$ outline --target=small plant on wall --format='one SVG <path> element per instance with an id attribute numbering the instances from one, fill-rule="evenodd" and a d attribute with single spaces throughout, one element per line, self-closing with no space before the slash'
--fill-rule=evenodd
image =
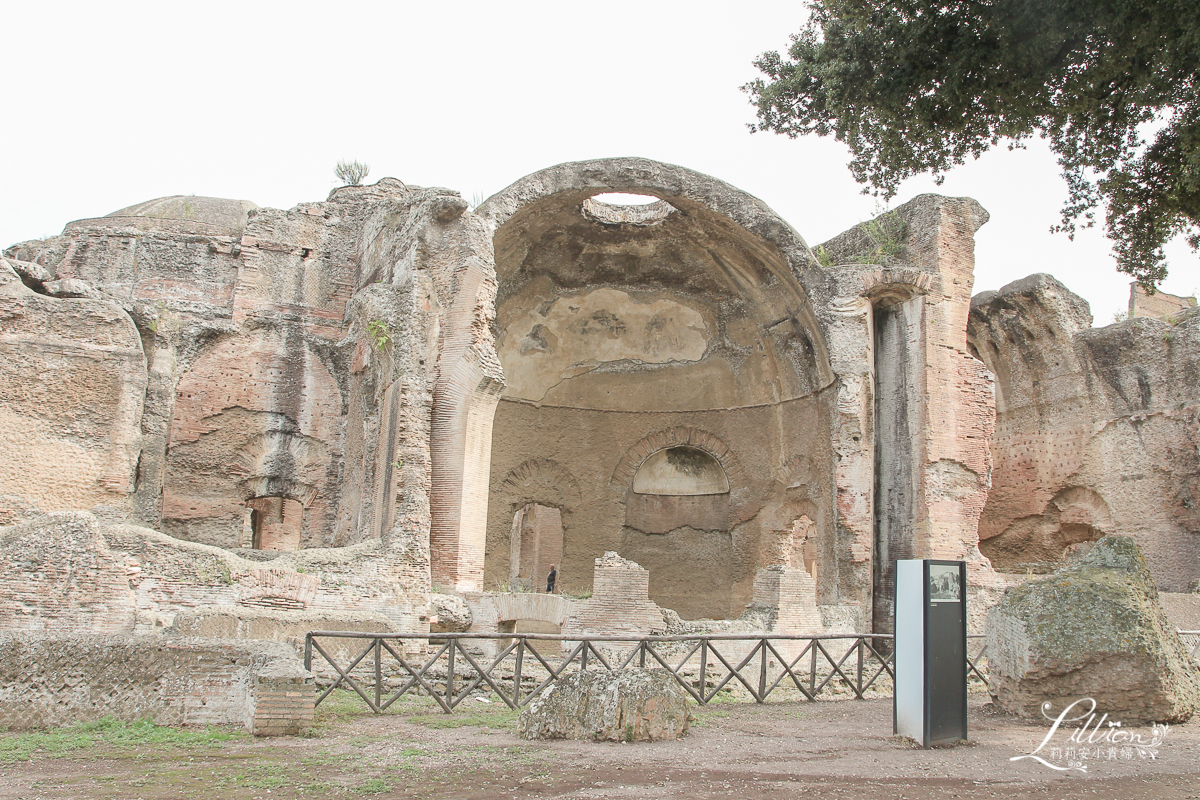
<path id="1" fill-rule="evenodd" d="M 370 171 L 370 167 L 366 164 L 354 160 L 350 161 L 343 160 L 339 160 L 335 167 L 335 175 L 344 185 L 353 186 L 357 186 L 361 184 L 362 180 L 366 178 Z"/>
<path id="2" fill-rule="evenodd" d="M 888 266 L 900 258 L 903 248 L 903 237 L 905 230 L 904 220 L 894 211 L 889 211 L 872 220 L 862 223 L 860 227 L 870 243 L 870 249 L 858 256 L 858 263 Z"/>
<path id="3" fill-rule="evenodd" d="M 377 319 L 370 321 L 367 325 L 367 330 L 376 349 L 382 351 L 386 350 L 391 341 L 391 334 L 386 322 L 382 320 Z"/>

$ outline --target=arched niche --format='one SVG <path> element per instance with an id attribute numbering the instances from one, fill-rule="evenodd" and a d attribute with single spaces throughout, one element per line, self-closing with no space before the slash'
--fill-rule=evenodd
<path id="1" fill-rule="evenodd" d="M 730 527 L 730 485 L 724 469 L 714 456 L 696 447 L 681 445 L 662 449 L 652 454 L 642 462 L 634 476 L 626 501 L 626 526 L 648 534 L 663 534 L 684 527 L 708 531 L 727 531 Z"/>
<path id="2" fill-rule="evenodd" d="M 632 488 L 633 492 L 640 494 L 694 496 L 727 494 L 729 490 L 729 481 L 718 460 L 701 449 L 684 445 L 665 448 L 653 454 L 643 462 L 634 476 Z"/>

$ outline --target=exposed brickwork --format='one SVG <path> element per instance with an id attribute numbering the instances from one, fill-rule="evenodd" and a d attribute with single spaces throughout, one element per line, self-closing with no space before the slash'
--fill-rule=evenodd
<path id="1" fill-rule="evenodd" d="M 112 633 L 133 632 L 138 620 L 138 599 L 130 581 L 139 571 L 120 554 L 109 549 L 92 515 L 65 512 L 56 516 L 50 525 L 28 524 L 0 529 L 0 630 Z"/>
<path id="2" fill-rule="evenodd" d="M 1182 313 L 1197 306 L 1197 298 L 1193 296 L 1176 296 L 1160 291 L 1150 296 L 1138 282 L 1131 282 L 1128 309 L 1128 317 L 1150 317 L 1166 321 L 1181 319 Z"/>
<path id="3" fill-rule="evenodd" d="M 383 551 L 378 543 L 353 550 L 308 550 L 282 556 L 291 562 L 266 566 L 213 547 L 183 541 L 146 529 L 129 526 L 101 526 L 92 514 L 64 511 L 0 531 L 0 630 L 29 630 L 151 633 L 169 630 L 180 612 L 201 609 L 235 615 L 242 609 L 271 609 L 285 617 L 299 609 L 319 615 L 361 612 L 388 620 L 389 629 L 408 633 L 428 630 L 428 565 L 419 546 Z M 295 638 L 295 631 L 285 624 L 273 638 Z"/>
<path id="4" fill-rule="evenodd" d="M 0 494 L 43 510 L 94 509 L 117 518 L 126 518 L 132 509 L 130 500 L 141 443 L 139 427 L 147 378 L 141 344 L 131 319 L 115 304 L 104 300 L 50 298 L 27 289 L 7 261 L 0 260 Z"/>
<path id="5" fill-rule="evenodd" d="M 647 635 L 661 632 L 665 627 L 661 609 L 649 599 L 649 585 L 650 573 L 635 563 L 621 558 L 613 551 L 595 560 L 592 597 L 580 604 L 563 629 L 563 635 L 581 635 L 616 634 Z"/>
<path id="6" fill-rule="evenodd" d="M 708 431 L 688 426 L 678 426 L 650 433 L 628 449 L 613 471 L 610 483 L 623 487 L 630 486 L 639 466 L 653 453 L 673 446 L 688 445 L 701 449 L 716 458 L 726 473 L 731 485 L 745 483 L 746 476 L 736 455 L 725 442 Z"/>
<path id="7" fill-rule="evenodd" d="M 252 543 L 255 549 L 293 551 L 298 550 L 301 542 L 303 515 L 303 506 L 299 501 L 278 497 L 266 497 L 249 500 L 246 505 L 251 509 Z"/>
<path id="8" fill-rule="evenodd" d="M 255 569 L 239 578 L 240 597 L 238 602 L 242 605 L 294 609 L 302 609 L 313 605 L 320 585 L 320 580 L 316 575 L 279 570 Z"/>
<path id="9" fill-rule="evenodd" d="M 148 719 L 162 725 L 240 724 L 257 735 L 299 734 L 311 726 L 315 697 L 313 681 L 289 646 L 265 642 L 222 643 L 212 640 L 165 640 L 160 636 L 66 635 L 0 634 L 0 728 L 24 729 L 66 725 L 111 716 L 124 720 Z"/>
<path id="10" fill-rule="evenodd" d="M 562 509 L 575 506 L 582 497 L 578 482 L 572 473 L 556 461 L 545 459 L 532 459 L 512 469 L 505 477 L 500 486 L 500 495 L 509 505 L 520 506 L 533 502 Z"/>
<path id="11" fill-rule="evenodd" d="M 816 587 L 812 577 L 802 569 L 777 566 L 760 570 L 755 582 L 754 593 L 754 605 L 775 611 L 774 632 L 792 634 L 823 634 L 825 630 L 816 602 Z"/>

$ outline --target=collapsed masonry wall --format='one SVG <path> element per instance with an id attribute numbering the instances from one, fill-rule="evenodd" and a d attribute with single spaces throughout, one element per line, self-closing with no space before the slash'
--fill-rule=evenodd
<path id="1" fill-rule="evenodd" d="M 210 198 L 168 198 L 68 225 L 61 236 L 8 248 L 0 284 L 0 524 L 32 519 L 45 509 L 90 508 L 103 521 L 159 527 L 175 539 L 235 552 L 256 567 L 233 565 L 225 588 L 182 570 L 173 598 L 142 589 L 144 576 L 176 562 L 169 545 L 113 526 L 64 547 L 94 569 L 95 603 L 81 583 L 60 618 L 140 630 L 167 626 L 179 609 L 268 607 L 282 614 L 321 608 L 384 614 L 399 631 L 426 626 L 430 584 L 467 594 L 518 580 L 540 586 L 550 560 L 559 560 L 560 587 L 588 589 L 594 557 L 614 549 L 650 568 L 649 597 L 690 617 L 734 618 L 753 602 L 763 568 L 804 569 L 827 624 L 857 630 L 890 629 L 890 565 L 896 557 L 964 558 L 970 563 L 972 597 L 987 602 L 1003 585 L 976 546 L 991 467 L 989 448 L 1028 420 L 993 437 L 992 380 L 965 339 L 975 232 L 987 214 L 971 199 L 925 196 L 812 250 L 762 203 L 711 177 L 642 159 L 614 159 L 553 167 L 517 182 L 472 212 L 456 193 L 385 180 L 284 211 Z M 1153 419 L 1135 421 L 1135 433 L 1183 426 L 1151 438 L 1169 468 L 1187 477 L 1187 392 L 1170 408 L 1156 387 Z M 1064 484 L 1016 511 L 1022 520 L 1048 516 L 1071 537 L 1101 489 Z M 1135 484 L 1148 497 L 1177 497 L 1171 560 L 1186 562 L 1192 489 L 1157 474 Z M 1120 345 L 1083 336 L 1096 367 L 1087 392 L 1107 380 L 1120 397 L 1141 396 L 1141 383 L 1125 385 Z M 605 206 L 592 196 L 613 189 L 650 192 L 661 199 L 639 210 Z M 983 529 L 1026 500 L 1006 498 L 1002 487 Z M 1001 376 L 1001 402 L 1022 379 Z M 39 613 L 11 611 L 18 628 Z M 260 624 L 234 616 L 237 631 Z"/>
<path id="2" fill-rule="evenodd" d="M 68 725 L 111 717 L 126 721 L 150 720 L 158 725 L 239 725 L 259 736 L 302 734 L 312 723 L 315 700 L 315 683 L 291 647 L 263 641 L 165 640 L 156 636 L 0 633 L 0 728 L 19 730 Z"/>
<path id="3" fill-rule="evenodd" d="M 299 644 L 306 629 L 343 629 L 344 624 L 398 632 L 428 631 L 427 562 L 420 561 L 421 551 L 382 550 L 378 542 L 346 548 L 315 549 L 280 555 L 271 562 L 251 561 L 219 548 L 182 541 L 152 530 L 126 525 L 104 525 L 88 512 L 58 512 L 18 525 L 0 528 L 0 631 L 62 633 L 192 634 L 218 637 L 244 635 Z"/>
<path id="4" fill-rule="evenodd" d="M 410 188 L 391 178 L 372 186 L 338 188 L 327 200 L 284 211 L 213 198 L 166 198 L 103 217 L 70 223 L 61 236 L 12 246 L 5 251 L 21 280 L 6 270 L 6 292 L 23 296 L 18 305 L 50 312 L 43 330 L 68 329 L 86 349 L 93 324 L 78 311 L 108 301 L 111 316 L 132 335 L 126 350 L 142 350 L 140 370 L 111 391 L 95 383 L 108 405 L 94 415 L 128 427 L 126 431 L 72 431 L 73 435 L 122 445 L 128 465 L 106 464 L 107 473 L 94 480 L 84 459 L 45 459 L 59 467 L 58 483 L 98 484 L 116 497 L 110 518 L 151 526 L 180 538 L 230 549 L 290 549 L 347 545 L 388 536 L 396 525 L 427 539 L 431 474 L 429 437 L 440 350 L 478 328 L 471 313 L 442 326 L 442 312 L 467 296 L 469 307 L 489 306 L 487 295 L 462 286 L 459 272 L 473 245 L 437 239 L 466 224 L 444 210 L 466 208 L 453 192 Z M 17 472 L 0 474 L 15 484 L 6 507 L 30 511 L 108 507 L 89 496 L 48 503 Z M 5 398 L 27 398 L 8 413 L 36 418 L 56 407 L 29 394 L 15 369 L 5 371 Z M 10 347 L 38 353 L 44 346 L 17 336 Z M 63 375 L 64 396 L 91 397 Z M 71 447 L 71 437 L 59 434 L 54 446 Z M 30 516 L 10 510 L 8 522 Z"/>
<path id="5" fill-rule="evenodd" d="M 454 585 L 460 570 L 477 585 L 482 565 L 482 522 L 475 556 L 455 551 L 464 509 L 482 518 L 478 488 L 458 497 L 465 469 L 486 472 L 487 454 L 472 431 L 486 416 L 486 387 L 501 380 L 491 343 L 490 244 L 482 223 L 456 193 L 384 180 L 373 186 L 338 188 L 327 200 L 284 211 L 213 198 L 168 198 L 68 225 L 61 236 L 12 246 L 0 268 L 0 433 L 0 525 L 37 520 L 42 512 L 86 508 L 107 523 L 127 522 L 159 529 L 178 540 L 237 553 L 253 565 L 230 562 L 222 567 L 244 594 L 255 573 L 267 584 L 294 585 L 260 604 L 284 613 L 321 608 L 384 614 L 395 631 L 427 630 L 434 506 L 443 518 L 437 540 L 444 585 Z M 99 570 L 62 592 L 34 598 L 0 627 L 38 627 L 44 615 L 106 630 L 162 629 L 180 609 L 248 607 L 254 602 L 183 568 L 169 578 L 175 594 L 152 599 L 142 580 L 189 550 L 113 527 L 64 545 Z M 35 565 L 15 579 L 17 593 L 74 575 L 48 552 L 46 575 Z M 466 389 L 473 373 L 485 390 L 482 407 Z M 445 450 L 463 431 L 472 442 Z M 53 598 L 69 598 L 67 611 Z"/>
<path id="6" fill-rule="evenodd" d="M 994 455 L 992 487 L 980 524 L 981 549 L 1004 571 L 1046 571 L 1108 532 L 1131 536 L 1142 550 L 1160 591 L 1191 592 L 1200 578 L 1200 379 L 1200 311 L 1181 311 L 1174 323 L 1141 316 L 1101 328 L 1092 328 L 1089 305 L 1049 275 L 1037 274 L 974 298 L 969 328 L 972 347 L 996 377 L 998 423 L 990 445 Z"/>

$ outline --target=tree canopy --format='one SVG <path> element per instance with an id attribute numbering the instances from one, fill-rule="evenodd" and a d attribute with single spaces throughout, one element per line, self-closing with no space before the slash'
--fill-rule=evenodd
<path id="1" fill-rule="evenodd" d="M 940 181 L 942 173 L 1004 141 L 1015 147 L 1037 134 L 1046 138 L 1058 159 L 1069 188 L 1057 229 L 1069 233 L 1092 224 L 1101 206 L 1120 268 L 1150 288 L 1167 276 L 1162 244 L 1182 233 L 1193 248 L 1200 248 L 1200 13 L 1195 0 L 822 0 L 809 3 L 811 16 L 786 53 L 765 52 L 754 63 L 766 76 L 744 86 L 757 108 L 757 121 L 751 128 L 795 137 L 806 134 L 833 135 L 851 148 L 851 173 L 874 193 L 890 198 L 903 179 L 930 171 Z"/>

